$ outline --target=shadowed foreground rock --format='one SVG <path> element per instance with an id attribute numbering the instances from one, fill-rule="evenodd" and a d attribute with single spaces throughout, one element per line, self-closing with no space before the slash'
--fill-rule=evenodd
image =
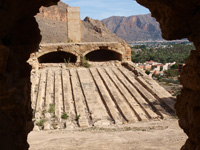
<path id="1" fill-rule="evenodd" d="M 1 20 L 0 27 L 0 102 L 0 150 L 23 150 L 28 149 L 27 134 L 33 129 L 33 124 L 31 120 L 32 116 L 32 112 L 30 98 L 30 75 L 31 67 L 26 62 L 30 54 L 38 49 L 38 46 L 41 38 L 37 24 L 33 16 L 39 11 L 40 6 L 49 6 L 55 4 L 59 0 L 17 0 L 19 1 L 11 0 L 0 0 L 0 16 Z M 180 80 L 184 87 L 181 93 L 178 97 L 178 100 L 176 106 L 177 114 L 180 119 L 179 123 L 189 137 L 186 143 L 182 148 L 182 150 L 200 150 L 200 140 L 199 136 L 200 130 L 200 121 L 199 117 L 200 109 L 199 99 L 200 95 L 200 80 L 198 67 L 200 55 L 200 34 L 200 19 L 199 21 L 200 13 L 200 0 L 195 0 L 191 1 L 185 0 L 178 0 L 174 1 L 170 0 L 136 0 L 141 4 L 147 7 L 151 10 L 152 14 L 160 23 L 163 35 L 162 36 L 166 39 L 173 39 L 188 38 L 189 40 L 194 42 L 197 50 L 191 52 L 191 55 L 187 61 L 182 73 Z"/>
<path id="2" fill-rule="evenodd" d="M 199 21 L 200 15 L 200 1 L 196 0 L 191 1 L 185 0 L 178 0 L 174 1 L 168 0 L 137 0 L 137 2 L 146 7 L 149 8 L 152 14 L 160 24 L 163 38 L 170 40 L 186 38 L 193 42 L 196 47 L 196 50 L 191 51 L 190 56 L 186 62 L 186 64 L 183 69 L 180 79 L 180 81 L 183 86 L 181 93 L 177 98 L 176 108 L 177 114 L 179 118 L 179 122 L 180 126 L 189 137 L 185 144 L 182 148 L 182 150 L 200 150 L 200 137 L 199 139 L 200 131 L 200 118 L 199 120 L 200 112 L 200 73 L 199 69 L 200 57 L 200 19 Z"/>
<path id="3" fill-rule="evenodd" d="M 40 33 L 37 22 L 35 20 L 34 16 L 39 10 L 40 6 L 49 6 L 57 3 L 58 0 L 17 0 L 0 0 L 0 16 L 1 20 L 0 27 L 0 90 L 0 147 L 1 150 L 23 150 L 28 149 L 29 146 L 27 142 L 27 134 L 31 131 L 33 127 L 32 118 L 32 113 L 30 95 L 30 76 L 31 66 L 26 63 L 31 53 L 37 50 L 41 39 Z"/>

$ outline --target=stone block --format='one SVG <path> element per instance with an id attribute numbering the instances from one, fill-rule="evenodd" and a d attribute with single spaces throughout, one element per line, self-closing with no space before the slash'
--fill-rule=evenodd
<path id="1" fill-rule="evenodd" d="M 78 7 L 67 7 L 66 16 L 67 24 L 67 28 L 68 42 L 81 42 L 81 25 L 80 12 L 80 8 Z"/>

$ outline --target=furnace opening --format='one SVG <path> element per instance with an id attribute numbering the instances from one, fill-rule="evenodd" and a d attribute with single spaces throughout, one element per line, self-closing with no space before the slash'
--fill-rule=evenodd
<path id="1" fill-rule="evenodd" d="M 93 51 L 89 53 L 85 56 L 87 60 L 92 61 L 99 61 L 97 62 L 104 61 L 117 60 L 122 61 L 122 56 L 121 54 L 114 51 L 108 50 L 96 50 L 94 51 Z"/>
<path id="2" fill-rule="evenodd" d="M 43 55 L 38 58 L 39 63 L 67 63 L 65 62 L 70 63 L 75 63 L 77 59 L 77 56 L 76 56 L 71 53 L 59 51 L 60 52 L 53 52 Z"/>

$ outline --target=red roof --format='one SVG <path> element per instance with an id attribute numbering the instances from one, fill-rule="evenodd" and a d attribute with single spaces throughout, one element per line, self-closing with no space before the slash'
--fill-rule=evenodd
<path id="1" fill-rule="evenodd" d="M 152 60 L 148 61 L 145 62 L 147 63 L 154 63 L 154 61 Z"/>

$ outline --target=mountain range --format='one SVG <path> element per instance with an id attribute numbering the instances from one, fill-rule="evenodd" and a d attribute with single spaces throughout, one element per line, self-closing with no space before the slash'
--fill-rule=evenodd
<path id="1" fill-rule="evenodd" d="M 92 18 L 88 17 L 81 21 L 81 30 L 82 42 L 124 42 L 124 40 L 128 42 L 136 41 L 153 40 L 158 40 L 162 39 L 159 26 L 157 22 L 152 18 L 150 14 L 145 15 L 141 15 L 128 17 L 121 17 L 115 16 L 105 19 L 101 21 L 97 20 L 93 20 Z M 42 43 L 55 43 L 68 42 L 67 36 L 66 15 L 66 8 L 68 5 L 60 1 L 57 6 L 52 6 L 47 8 L 42 6 L 39 13 L 35 17 L 39 25 L 41 31 L 42 39 Z"/>
<path id="2" fill-rule="evenodd" d="M 107 27 L 109 29 L 114 33 L 118 35 L 121 38 L 127 41 L 128 42 L 139 41 L 156 40 L 160 40 L 162 39 L 161 35 L 161 31 L 158 23 L 155 19 L 151 17 L 151 14 L 147 14 L 145 15 L 138 15 L 134 16 L 126 17 L 113 16 L 106 19 L 103 19 L 102 21 Z"/>

